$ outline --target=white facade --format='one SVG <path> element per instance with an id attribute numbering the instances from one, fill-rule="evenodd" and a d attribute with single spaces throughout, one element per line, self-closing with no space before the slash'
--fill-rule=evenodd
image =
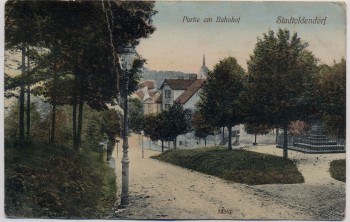
<path id="1" fill-rule="evenodd" d="M 162 108 L 163 110 L 168 108 L 168 106 L 172 106 L 174 103 L 174 101 L 186 90 L 175 90 L 171 89 L 169 85 L 165 85 L 162 89 Z"/>
<path id="2" fill-rule="evenodd" d="M 190 99 L 185 103 L 183 104 L 183 108 L 186 109 L 190 109 L 194 110 L 195 109 L 195 105 L 197 104 L 200 99 L 200 95 L 199 97 L 201 91 L 203 90 L 201 89 L 200 89 L 195 93 L 194 93 Z"/>

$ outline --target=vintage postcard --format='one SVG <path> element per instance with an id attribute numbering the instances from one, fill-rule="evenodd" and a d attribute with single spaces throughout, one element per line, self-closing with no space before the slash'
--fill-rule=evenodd
<path id="1" fill-rule="evenodd" d="M 4 5 L 4 110 L 4 191 L 3 220 L 51 219 L 156 220 L 346 220 L 346 35 L 346 2 L 311 1 L 307 2 L 281 1 L 25 1 L 9 0 Z"/>

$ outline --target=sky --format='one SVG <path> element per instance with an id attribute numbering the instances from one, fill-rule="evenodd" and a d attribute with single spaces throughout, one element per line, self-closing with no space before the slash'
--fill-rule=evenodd
<path id="1" fill-rule="evenodd" d="M 142 39 L 137 48 L 138 53 L 148 61 L 145 67 L 155 70 L 181 71 L 185 72 L 198 73 L 205 53 L 207 67 L 210 69 L 222 59 L 231 56 L 235 57 L 240 65 L 247 70 L 247 62 L 253 52 L 258 37 L 261 37 L 270 30 L 276 31 L 280 28 L 287 29 L 292 33 L 296 32 L 301 39 L 309 43 L 308 49 L 323 63 L 331 65 L 334 61 L 338 62 L 342 58 L 346 58 L 346 6 L 338 3 L 324 2 L 231 2 L 227 1 L 221 2 L 197 2 L 199 1 L 156 2 L 155 8 L 158 12 L 153 19 L 153 24 L 157 29 L 148 39 Z M 326 19 L 324 24 L 276 24 L 279 16 L 288 19 L 292 18 Z M 217 16 L 239 19 L 239 23 L 216 23 Z M 198 17 L 201 22 L 184 22 L 184 16 L 188 18 Z M 202 21 L 209 17 L 213 18 L 211 23 Z"/>

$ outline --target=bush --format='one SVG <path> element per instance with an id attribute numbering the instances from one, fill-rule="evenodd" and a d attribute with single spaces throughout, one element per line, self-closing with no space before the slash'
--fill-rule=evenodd
<path id="1" fill-rule="evenodd" d="M 110 168 L 104 161 L 100 161 L 97 153 L 93 152 L 82 154 L 63 146 L 49 144 L 41 142 L 35 142 L 30 146 L 23 148 L 12 146 L 10 141 L 5 148 L 5 212 L 8 217 L 43 218 L 105 218 L 110 215 L 112 207 L 116 200 L 116 187 L 114 170 Z"/>
<path id="2" fill-rule="evenodd" d="M 166 162 L 187 168 L 235 182 L 253 185 L 264 184 L 283 184 L 304 183 L 304 178 L 291 160 L 285 160 L 281 157 L 277 157 L 272 155 L 262 154 L 249 151 L 239 150 L 228 150 L 222 147 L 211 147 L 207 148 L 202 148 L 187 150 L 169 150 L 153 158 Z"/>
<path id="3" fill-rule="evenodd" d="M 341 181 L 346 182 L 346 161 L 345 159 L 343 160 L 335 160 L 330 163 L 330 171 L 331 177 L 337 180 Z"/>

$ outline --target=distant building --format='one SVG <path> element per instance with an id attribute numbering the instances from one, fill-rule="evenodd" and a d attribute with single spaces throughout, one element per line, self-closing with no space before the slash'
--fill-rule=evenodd
<path id="1" fill-rule="evenodd" d="M 156 84 L 154 80 L 147 80 L 145 81 L 139 85 L 139 88 L 142 88 L 147 87 L 149 91 L 150 90 L 154 90 L 156 88 Z"/>
<path id="2" fill-rule="evenodd" d="M 202 79 L 194 79 L 196 80 L 188 79 L 165 79 L 160 89 L 161 93 L 161 97 L 156 102 L 161 103 L 161 107 L 163 110 L 168 108 L 174 104 L 182 104 L 183 108 L 194 109 L 195 105 L 199 100 L 199 96 L 200 90 L 202 86 L 206 81 Z"/>
<path id="3" fill-rule="evenodd" d="M 160 95 L 158 92 L 149 92 L 137 91 L 135 94 L 134 98 L 137 98 L 141 100 L 143 107 L 143 112 L 144 114 L 157 113 L 160 111 L 160 106 L 156 101 Z"/>
<path id="4" fill-rule="evenodd" d="M 160 96 L 156 101 L 160 106 L 162 110 L 166 109 L 175 104 L 180 104 L 186 109 L 194 109 L 196 104 L 200 99 L 199 95 L 202 87 L 205 82 L 209 70 L 205 65 L 205 54 L 203 57 L 203 64 L 198 74 L 199 75 L 190 74 L 187 79 L 182 78 L 174 79 L 165 79 L 162 84 L 160 88 Z"/>
<path id="5" fill-rule="evenodd" d="M 146 81 L 140 84 L 139 86 L 139 90 L 138 90 L 134 93 L 132 97 L 141 100 L 143 107 L 143 113 L 145 114 L 156 113 L 160 112 L 160 104 L 156 102 L 156 101 L 160 95 L 157 91 L 156 86 L 154 81 L 150 80 L 146 80 Z"/>
<path id="6" fill-rule="evenodd" d="M 198 76 L 198 79 L 207 79 L 208 74 L 209 70 L 206 66 L 205 61 L 205 54 L 203 57 L 203 64 L 200 69 L 197 76 Z"/>

